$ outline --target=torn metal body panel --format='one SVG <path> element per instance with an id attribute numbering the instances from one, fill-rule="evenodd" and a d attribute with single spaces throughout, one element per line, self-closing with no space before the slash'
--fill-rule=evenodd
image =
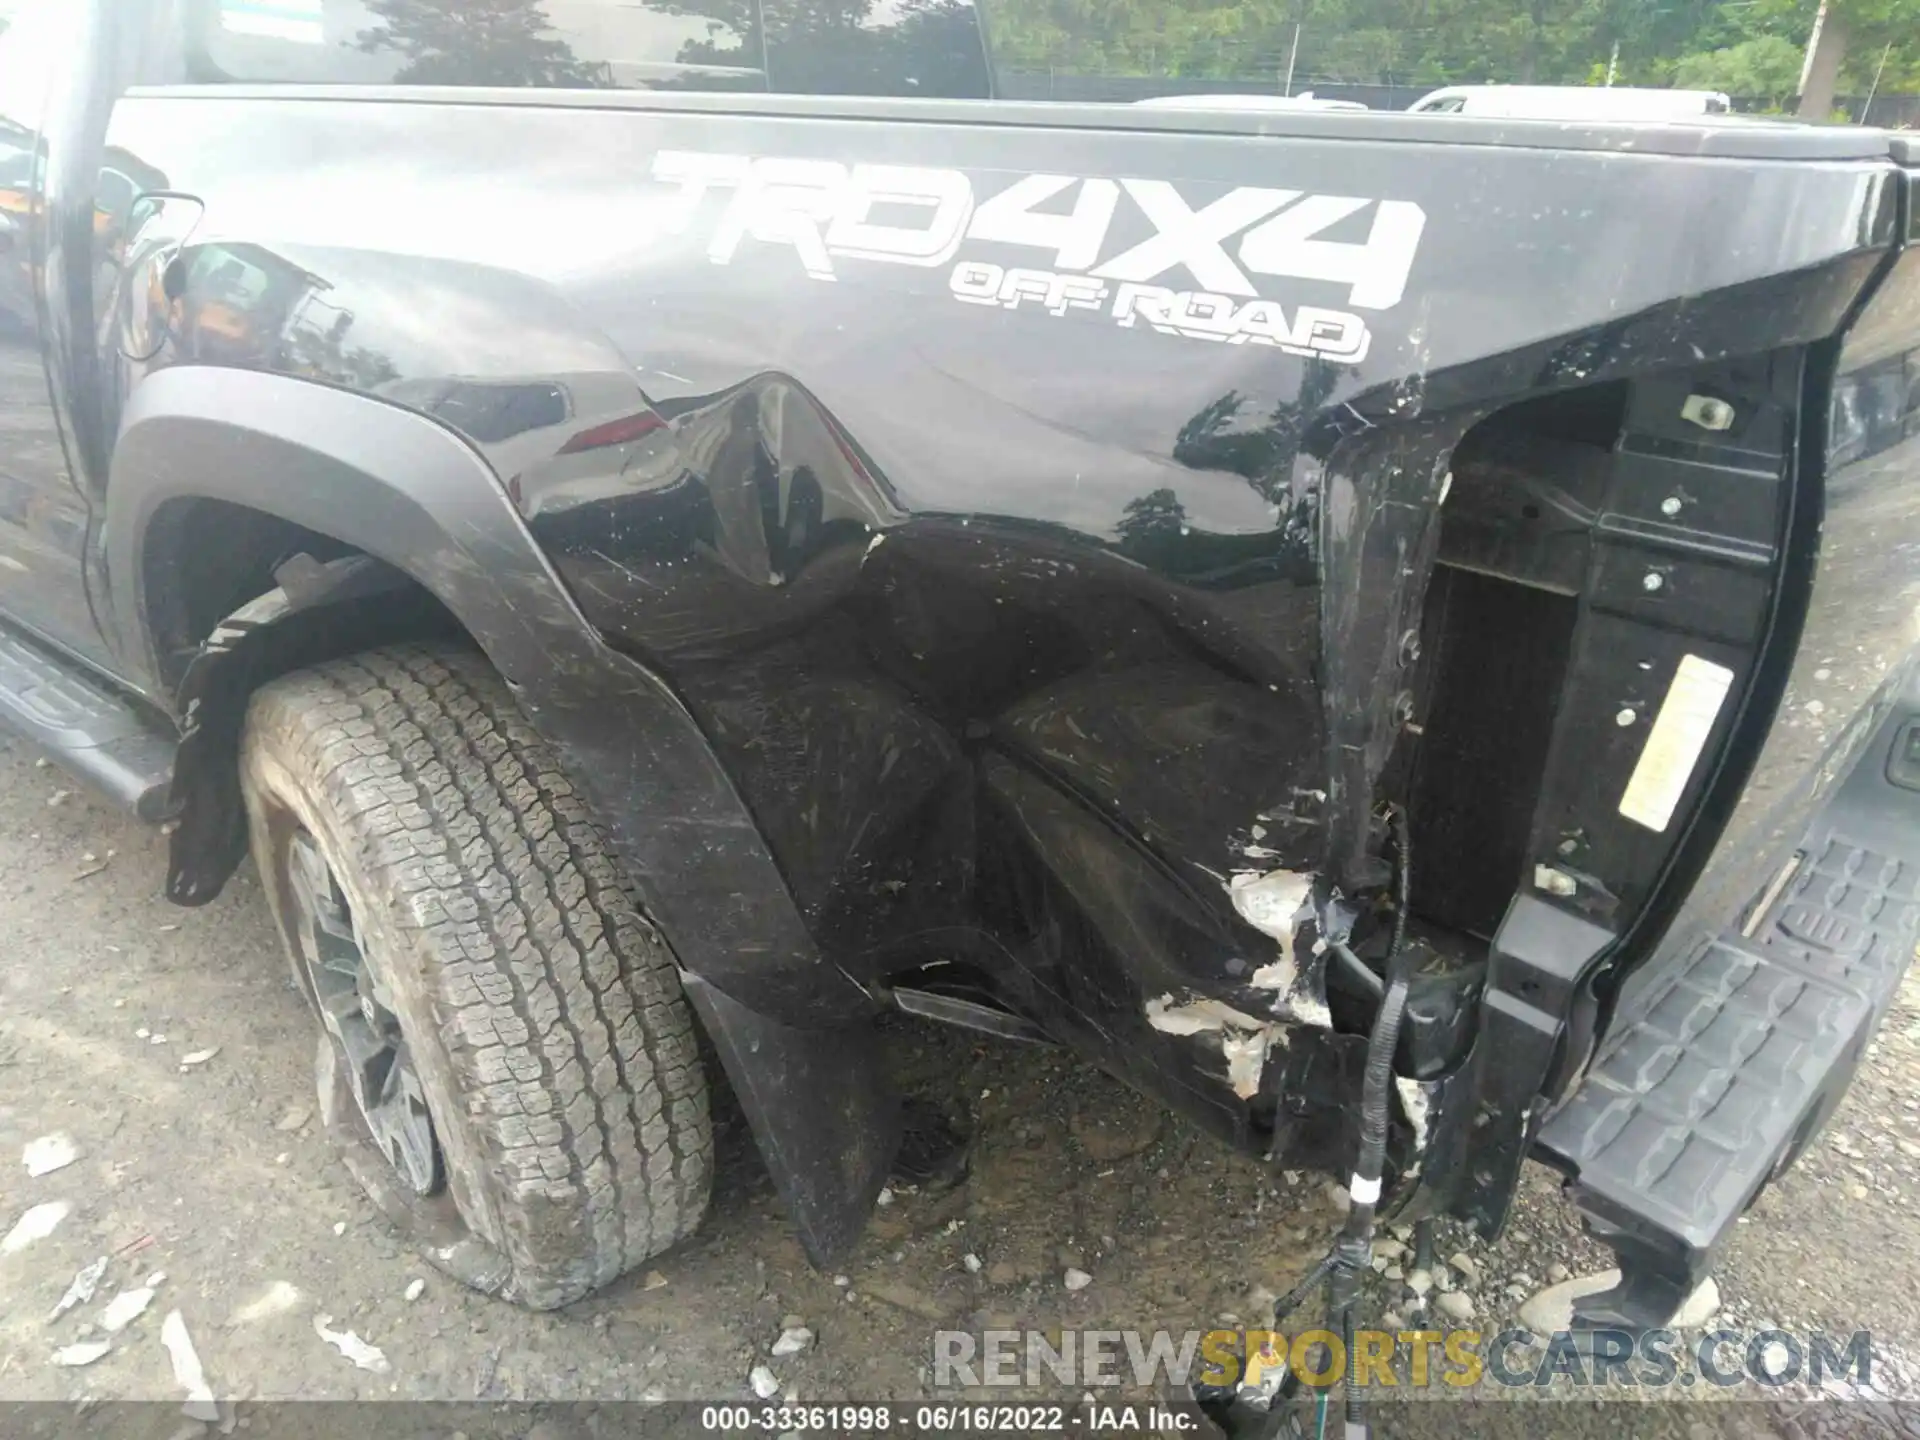
<path id="1" fill-rule="evenodd" d="M 488 155 L 489 208 L 521 186 L 535 214 L 554 177 L 514 161 L 517 128 L 556 124 L 632 163 L 638 240 L 542 266 L 538 244 L 502 256 L 458 220 L 473 197 L 430 174 L 395 214 L 285 183 L 222 129 L 236 106 L 323 155 L 373 144 L 402 117 L 382 106 L 297 110 L 152 97 L 122 108 L 147 157 L 207 204 L 206 254 L 278 217 L 227 258 L 286 278 L 285 312 L 252 317 L 262 341 L 242 356 L 194 319 L 212 299 L 191 286 L 155 369 L 194 363 L 305 373 L 441 420 L 486 458 L 587 622 L 673 686 L 747 807 L 816 946 L 858 985 L 958 961 L 992 993 L 1234 1142 L 1334 1166 L 1306 1146 L 1356 1103 L 1359 997 L 1326 961 L 1327 905 L 1347 905 L 1365 932 L 1390 873 L 1374 804 L 1398 783 L 1446 786 L 1414 739 L 1450 680 L 1435 664 L 1434 575 L 1494 574 L 1472 536 L 1510 552 L 1527 528 L 1502 515 L 1455 534 L 1445 504 L 1487 512 L 1493 472 L 1473 466 L 1488 417 L 1535 393 L 1672 386 L 1672 370 L 1742 349 L 1758 286 L 1807 341 L 1833 330 L 1872 268 L 1883 179 L 1867 160 L 1815 161 L 1757 171 L 1809 226 L 1781 224 L 1800 261 L 1688 277 L 1623 263 L 1595 290 L 1502 256 L 1501 308 L 1461 268 L 1500 226 L 1535 227 L 1550 213 L 1595 219 L 1589 174 L 1678 203 L 1654 157 L 1437 150 L 1417 168 L 1380 146 L 1374 198 L 1300 208 L 1232 177 L 1245 136 L 1111 133 L 1115 159 L 1087 169 L 1049 124 L 1005 133 L 932 120 L 942 163 L 915 169 L 915 141 L 849 116 L 814 155 L 776 117 L 694 121 L 674 112 L 489 112 L 455 127 L 409 110 L 407 138 L 460 174 L 462 154 Z M 1585 877 L 1576 899 L 1616 931 L 1659 867 L 1659 838 L 1553 860 Z M 1312 304 L 1361 328 L 1365 346 L 1267 344 L 1256 326 Z M 1336 193 L 1355 153 L 1302 138 L 1284 147 L 1292 190 Z M 1160 299 L 1149 287 L 1195 281 L 1274 299 L 1272 315 Z M 787 1002 L 732 962 L 700 977 L 738 1003 L 777 1016 Z M 328 311 L 355 317 L 333 348 L 310 341 L 296 293 L 322 283 Z M 1620 623 L 1579 620 L 1568 676 L 1621 649 Z M 853 216 L 855 194 L 923 225 L 808 221 L 805 196 Z M 1423 981 L 1448 1015 L 1469 1013 L 1480 970 Z M 1577 584 L 1605 604 L 1612 533 L 1589 546 Z M 1221 215 L 1218 239 L 1175 241 L 1169 214 Z M 398 321 L 424 301 L 473 320 L 426 332 Z M 1595 793 L 1548 827 L 1592 830 L 1612 808 Z M 1205 344 L 1203 314 L 1238 316 L 1242 343 Z M 496 362 L 472 338 L 479 323 L 516 341 Z M 1657 646 L 1642 661 L 1660 684 L 1682 652 Z M 1069 215 L 1045 246 L 1041 188 Z M 1561 738 L 1570 765 L 1599 780 L 1591 754 Z M 1058 282 L 1068 261 L 1086 267 L 1086 293 Z M 1441 917 L 1486 935 L 1498 915 Z M 941 265 L 901 251 L 940 239 Z M 1416 823 L 1449 824 L 1438 796 Z M 1432 1027 L 1415 1004 L 1406 1044 Z M 1185 1029 L 1193 1013 L 1241 1017 Z"/>

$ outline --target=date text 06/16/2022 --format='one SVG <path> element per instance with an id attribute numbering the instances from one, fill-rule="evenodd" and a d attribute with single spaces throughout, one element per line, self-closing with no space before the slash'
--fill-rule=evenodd
<path id="1" fill-rule="evenodd" d="M 704 1432 L 723 1435 L 774 1434 L 831 1434 L 872 1435 L 896 1430 L 903 1434 L 961 1434 L 1023 1436 L 1048 1433 L 1109 1435 L 1118 1433 L 1179 1434 L 1197 1430 L 1201 1419 L 1194 1408 L 1167 1405 L 1096 1402 L 1077 1404 L 879 1404 L 761 1405 L 716 1405 L 701 1407 L 700 1426 Z"/>

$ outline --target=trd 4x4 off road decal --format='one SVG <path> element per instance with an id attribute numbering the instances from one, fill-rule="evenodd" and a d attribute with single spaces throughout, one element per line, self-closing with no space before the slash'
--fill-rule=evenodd
<path id="1" fill-rule="evenodd" d="M 1014 309 L 1033 307 L 1059 317 L 1079 310 L 1100 313 L 1120 325 L 1227 343 L 1255 343 L 1352 364 L 1364 357 L 1371 339 L 1366 324 L 1355 314 L 1303 304 L 1288 307 L 1259 293 L 1255 275 L 1346 286 L 1346 305 L 1359 310 L 1388 310 L 1402 299 L 1426 219 L 1414 203 L 1241 185 L 1196 205 L 1168 181 L 1031 174 L 981 200 L 968 173 L 959 170 L 673 151 L 655 155 L 653 177 L 677 186 L 664 219 L 667 232 L 686 232 L 711 191 L 731 192 L 706 247 L 712 262 L 730 264 L 748 241 L 791 247 L 809 277 L 834 282 L 839 259 L 950 269 L 947 289 L 960 302 Z M 1363 238 L 1330 240 L 1325 233 L 1370 211 Z M 999 246 L 1037 251 L 1035 266 L 1004 263 L 1011 258 Z M 972 244 L 994 256 L 960 254 Z"/>

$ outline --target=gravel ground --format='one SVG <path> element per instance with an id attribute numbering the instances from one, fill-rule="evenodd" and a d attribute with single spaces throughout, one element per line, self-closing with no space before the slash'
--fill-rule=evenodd
<path id="1" fill-rule="evenodd" d="M 89 798 L 23 746 L 0 741 L 0 954 L 0 1231 L 36 1204 L 72 1207 L 52 1234 L 0 1259 L 0 1402 L 183 1398 L 160 1337 L 164 1316 L 178 1310 L 215 1393 L 249 1409 L 269 1398 L 499 1401 L 749 1399 L 752 1368 L 767 1365 L 787 1401 L 929 1397 L 934 1329 L 1190 1329 L 1249 1320 L 1326 1249 L 1340 1199 L 1318 1178 L 1276 1174 L 1221 1149 L 1066 1055 L 901 1024 L 890 1033 L 894 1062 L 907 1084 L 969 1117 L 976 1141 L 970 1180 L 944 1195 L 896 1194 L 840 1277 L 815 1273 L 800 1254 L 742 1125 L 723 1098 L 714 1213 L 694 1241 L 563 1313 L 531 1314 L 463 1291 L 399 1246 L 330 1155 L 312 1120 L 311 1033 L 250 871 L 203 911 L 175 910 L 160 898 L 165 841 Z M 1907 1207 L 1920 1177 L 1920 988 L 1904 992 L 1839 1117 L 1805 1161 L 1753 1207 L 1720 1271 L 1723 1322 L 1750 1329 L 1873 1331 L 1878 1388 L 1906 1395 L 1920 1254 Z M 1530 1289 L 1603 1266 L 1546 1172 L 1531 1169 L 1510 1231 L 1493 1247 L 1445 1232 L 1439 1254 L 1465 1253 L 1477 1278 L 1448 1277 L 1489 1330 L 1510 1322 Z M 1651 1427 L 1680 1437 L 1847 1434 L 1899 1424 L 1901 1417 L 1867 1405 L 1704 1404 L 1692 1393 Z M 1405 1406 L 1382 1426 L 1387 1434 L 1622 1434 L 1624 1405 Z M 105 1301 L 163 1271 L 149 1311 L 113 1337 L 97 1328 Z M 32 1140 L 69 1135 L 79 1156 L 63 1168 L 31 1178 L 20 1158 Z M 76 1271 L 107 1256 L 95 1299 L 48 1321 Z M 318 1328 L 379 1348 L 386 1370 L 360 1369 Z M 53 1364 L 56 1350 L 108 1339 L 112 1348 L 85 1367 Z M 815 1337 L 799 1354 L 768 1355 L 782 1330 L 801 1324 Z M 1398 1282 L 1375 1278 L 1373 1312 L 1406 1307 Z"/>

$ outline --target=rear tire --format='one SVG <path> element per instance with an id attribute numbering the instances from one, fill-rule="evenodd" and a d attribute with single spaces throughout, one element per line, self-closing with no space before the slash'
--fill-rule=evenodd
<path id="1" fill-rule="evenodd" d="M 691 1017 L 668 949 L 625 892 L 604 838 L 561 768 L 482 657 L 454 648 L 405 647 L 368 653 L 279 678 L 253 696 L 239 758 L 253 851 L 299 983 L 322 1020 L 317 1071 L 323 1117 L 349 1168 L 382 1210 L 438 1266 L 478 1289 L 542 1310 L 577 1300 L 693 1232 L 706 1210 L 712 1158 L 707 1092 Z"/>

